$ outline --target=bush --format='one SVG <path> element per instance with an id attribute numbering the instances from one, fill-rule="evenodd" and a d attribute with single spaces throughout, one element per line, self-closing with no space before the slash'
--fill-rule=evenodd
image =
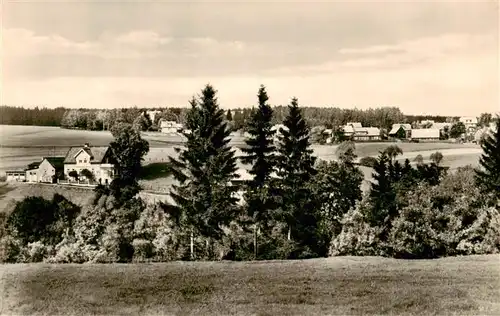
<path id="1" fill-rule="evenodd" d="M 19 254 L 20 256 L 22 246 L 22 242 L 19 240 L 11 236 L 6 236 L 0 239 L 0 262 L 5 263 L 15 263 L 18 259 Z"/>
<path id="2" fill-rule="evenodd" d="M 362 166 L 369 167 L 373 168 L 377 162 L 377 159 L 373 157 L 364 157 L 360 159 L 359 164 Z"/>
<path id="3" fill-rule="evenodd" d="M 343 217 L 341 221 L 342 229 L 340 233 L 332 239 L 330 246 L 329 255 L 334 256 L 348 255 L 359 256 L 384 255 L 384 248 L 378 237 L 382 230 L 380 227 L 371 227 L 364 215 L 364 212 L 361 205 L 357 205 L 356 208 L 349 210 Z"/>
<path id="4" fill-rule="evenodd" d="M 142 262 L 147 260 L 148 259 L 152 258 L 153 254 L 153 245 L 151 241 L 143 239 L 134 239 L 132 242 L 133 250 L 134 248 L 134 253 L 133 260 L 138 262 Z"/>
<path id="5" fill-rule="evenodd" d="M 38 241 L 33 243 L 29 243 L 27 246 L 22 249 L 19 257 L 17 262 L 32 263 L 41 262 L 48 257 L 52 250 L 52 247 L 44 245 L 42 242 Z"/>
<path id="6" fill-rule="evenodd" d="M 458 245 L 457 250 L 462 254 L 470 255 L 473 254 L 491 254 L 500 252 L 500 212 L 496 209 L 491 207 L 489 208 L 479 210 L 479 215 L 472 225 L 463 232 L 463 237 Z"/>

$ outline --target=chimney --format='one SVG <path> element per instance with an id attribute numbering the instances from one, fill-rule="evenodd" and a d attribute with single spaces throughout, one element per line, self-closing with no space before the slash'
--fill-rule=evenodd
<path id="1" fill-rule="evenodd" d="M 89 148 L 90 147 L 89 143 L 85 143 L 84 146 L 84 148 Z"/>

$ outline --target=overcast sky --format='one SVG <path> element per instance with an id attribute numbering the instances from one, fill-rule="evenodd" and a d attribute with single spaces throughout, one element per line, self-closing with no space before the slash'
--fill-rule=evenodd
<path id="1" fill-rule="evenodd" d="M 4 105 L 87 107 L 160 106 L 187 106 L 189 98 L 200 91 L 207 82 L 213 84 L 217 90 L 221 106 L 225 108 L 254 105 L 260 83 L 267 86 L 271 104 L 287 104 L 294 95 L 303 106 L 330 106 L 367 108 L 385 105 L 397 106 L 408 114 L 472 115 L 499 110 L 499 1 L 395 1 L 281 2 L 266 3 L 262 1 L 192 1 L 188 3 L 158 2 L 137 3 L 121 1 L 15 1 L 3 0 L 2 10 L 1 83 L 0 100 Z"/>

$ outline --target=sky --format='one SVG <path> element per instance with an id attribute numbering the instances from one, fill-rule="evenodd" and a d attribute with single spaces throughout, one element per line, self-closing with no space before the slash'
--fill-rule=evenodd
<path id="1" fill-rule="evenodd" d="M 266 85 L 271 104 L 288 104 L 292 97 L 297 97 L 301 106 L 356 108 L 363 109 L 382 106 L 398 106 L 405 114 L 470 115 L 499 111 L 499 6 L 498 1 L 349 1 L 182 1 L 91 1 L 87 0 L 41 1 L 3 0 L 1 6 L 1 60 L 0 103 L 5 105 L 26 106 L 109 108 L 118 107 L 188 106 L 188 101 L 208 83 L 215 87 L 221 107 L 230 108 L 255 105 L 260 84 Z"/>

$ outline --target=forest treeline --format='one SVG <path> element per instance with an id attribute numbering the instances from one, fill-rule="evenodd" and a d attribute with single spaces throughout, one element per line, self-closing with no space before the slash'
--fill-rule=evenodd
<path id="1" fill-rule="evenodd" d="M 54 126 L 90 130 L 109 130 L 115 122 L 122 122 L 133 124 L 145 110 L 155 110 L 160 112 L 147 128 L 151 130 L 159 130 L 158 121 L 162 118 L 184 124 L 186 123 L 186 117 L 189 107 L 149 108 L 139 108 L 135 107 L 116 109 L 68 109 L 60 107 L 54 109 L 37 107 L 33 109 L 18 107 L 0 106 L 0 125 L 23 125 Z M 334 128 L 350 122 L 361 122 L 363 126 L 371 126 L 390 129 L 393 123 L 410 123 L 425 120 L 433 120 L 437 122 L 446 122 L 448 118 L 444 116 L 404 115 L 397 107 L 382 107 L 364 110 L 358 109 L 344 109 L 336 107 L 327 108 L 307 107 L 302 107 L 303 115 L 309 126 L 325 126 L 325 128 Z M 252 114 L 252 107 L 226 110 L 225 116 L 234 130 L 244 129 Z M 284 119 L 287 112 L 287 106 L 273 106 L 273 124 L 280 124 Z"/>
<path id="2" fill-rule="evenodd" d="M 167 203 L 148 204 L 140 198 L 141 188 L 138 181 L 141 171 L 141 163 L 149 148 L 148 142 L 141 137 L 140 125 L 121 122 L 113 127 L 110 148 L 116 167 L 115 177 L 109 186 L 98 185 L 91 200 L 79 207 L 58 194 L 51 201 L 38 197 L 28 197 L 0 216 L 0 261 L 7 262 L 142 262 L 180 260 L 246 260 L 301 259 L 342 255 L 371 255 L 404 258 L 434 258 L 446 256 L 496 253 L 500 252 L 500 128 L 486 136 L 481 142 L 482 152 L 479 168 L 465 167 L 452 171 L 442 166 L 443 154 L 436 152 L 430 156 L 431 162 L 398 160 L 403 151 L 396 145 L 387 146 L 373 162 L 373 180 L 367 193 L 362 193 L 363 174 L 355 163 L 355 143 L 347 141 L 339 144 L 334 161 L 320 161 L 311 148 L 309 128 L 298 99 L 293 98 L 284 114 L 283 127 L 276 131 L 272 129 L 274 115 L 265 87 L 259 89 L 256 106 L 246 125 L 244 156 L 238 158 L 229 144 L 231 129 L 228 125 L 227 114 L 217 103 L 217 91 L 208 84 L 197 98 L 192 99 L 185 120 L 190 133 L 185 133 L 186 141 L 176 157 L 169 157 L 169 167 L 175 181 L 169 188 L 171 200 Z M 250 179 L 239 179 L 237 159 L 249 166 Z"/>

